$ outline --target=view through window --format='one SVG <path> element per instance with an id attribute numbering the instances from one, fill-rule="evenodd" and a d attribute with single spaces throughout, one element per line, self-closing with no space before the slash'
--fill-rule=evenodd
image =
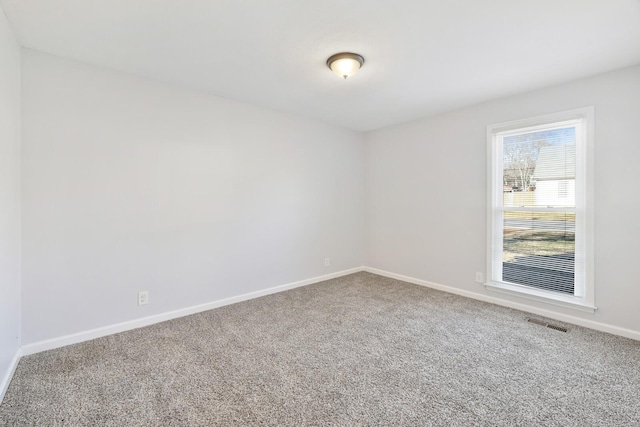
<path id="1" fill-rule="evenodd" d="M 530 132 L 504 137 L 503 142 L 503 233 L 502 281 L 545 289 L 574 295 L 575 263 L 575 155 L 576 134 L 574 125 L 555 129 Z"/>
<path id="2" fill-rule="evenodd" d="M 588 198 L 589 191 L 587 179 L 591 165 L 587 164 L 593 109 L 587 108 L 548 116 L 489 126 L 488 133 L 490 148 L 490 185 L 488 285 L 545 298 L 550 298 L 593 308 L 593 265 L 586 261 L 592 259 L 592 203 Z"/>

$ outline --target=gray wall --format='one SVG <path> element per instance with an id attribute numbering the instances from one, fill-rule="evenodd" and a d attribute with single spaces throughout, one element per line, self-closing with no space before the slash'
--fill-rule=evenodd
<path id="1" fill-rule="evenodd" d="M 21 320 L 20 297 L 21 220 L 20 209 L 20 80 L 20 49 L 0 7 L 0 400 L 8 383 L 11 366 L 20 346 L 20 324 Z"/>
<path id="2" fill-rule="evenodd" d="M 640 244 L 640 195 L 637 173 L 640 156 L 640 138 L 637 131 L 640 114 L 640 67 L 637 66 L 517 96 L 502 99 L 372 132 L 366 134 L 367 249 L 366 262 L 371 267 L 480 294 L 636 331 L 640 331 L 640 289 L 638 285 Z M 484 272 L 486 259 L 487 159 L 486 125 L 535 116 L 591 105 L 595 106 L 595 283 L 597 313 L 590 314 L 495 293 L 474 282 L 474 271 Z"/>
<path id="3" fill-rule="evenodd" d="M 364 262 L 364 135 L 358 133 L 231 101 L 27 50 L 23 50 L 23 313 L 23 343 L 27 344 L 217 300 L 359 266 Z M 137 307 L 137 291 L 150 291 L 150 305 Z M 324 267 L 324 257 L 331 257 L 331 267 Z"/>
<path id="4" fill-rule="evenodd" d="M 640 157 L 633 124 L 640 112 L 640 66 L 362 134 L 28 50 L 23 50 L 23 288 L 23 343 L 29 344 L 242 294 L 363 265 L 476 293 L 637 331 L 640 317 L 635 307 L 640 291 L 632 282 L 639 272 L 635 257 L 639 250 L 638 197 L 634 197 L 634 160 Z M 596 314 L 587 314 L 495 293 L 474 282 L 474 273 L 486 269 L 486 125 L 580 107 L 596 106 Z M 138 290 L 150 290 L 150 305 L 141 307 L 135 304 Z M 331 267 L 323 267 L 324 257 L 331 257 Z"/>

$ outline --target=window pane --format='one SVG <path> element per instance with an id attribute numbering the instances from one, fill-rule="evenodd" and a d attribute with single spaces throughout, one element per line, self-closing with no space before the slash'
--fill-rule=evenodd
<path id="1" fill-rule="evenodd" d="M 575 148 L 576 134 L 574 125 L 562 128 L 526 133 L 505 137 L 503 141 L 503 202 L 505 207 L 538 207 L 542 206 L 567 207 L 575 207 Z"/>
<path id="2" fill-rule="evenodd" d="M 575 249 L 575 213 L 569 212 L 533 212 L 511 211 L 506 210 L 504 214 L 503 233 L 503 281 L 572 295 L 574 291 Z"/>

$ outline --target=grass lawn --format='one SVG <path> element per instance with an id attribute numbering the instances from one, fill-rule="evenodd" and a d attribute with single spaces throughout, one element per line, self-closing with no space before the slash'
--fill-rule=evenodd
<path id="1" fill-rule="evenodd" d="M 513 229 L 505 228 L 503 233 L 503 262 L 512 262 L 517 257 L 537 255 L 542 256 L 546 256 L 561 255 L 575 252 L 575 233 L 569 232 L 538 230 L 531 230 Z"/>
<path id="2" fill-rule="evenodd" d="M 504 211 L 504 219 L 513 219 L 536 220 L 559 221 L 575 222 L 575 212 L 540 212 L 518 211 Z"/>

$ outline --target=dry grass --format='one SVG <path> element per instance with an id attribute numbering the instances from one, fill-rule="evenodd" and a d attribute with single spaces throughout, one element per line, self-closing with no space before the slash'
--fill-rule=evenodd
<path id="1" fill-rule="evenodd" d="M 510 262 L 519 256 L 539 255 L 544 256 L 560 255 L 575 252 L 575 233 L 569 232 L 538 230 L 504 229 L 503 239 L 503 262 Z"/>
<path id="2" fill-rule="evenodd" d="M 504 219 L 534 220 L 559 221 L 575 222 L 575 213 L 571 212 L 541 212 L 519 211 L 504 211 Z"/>

